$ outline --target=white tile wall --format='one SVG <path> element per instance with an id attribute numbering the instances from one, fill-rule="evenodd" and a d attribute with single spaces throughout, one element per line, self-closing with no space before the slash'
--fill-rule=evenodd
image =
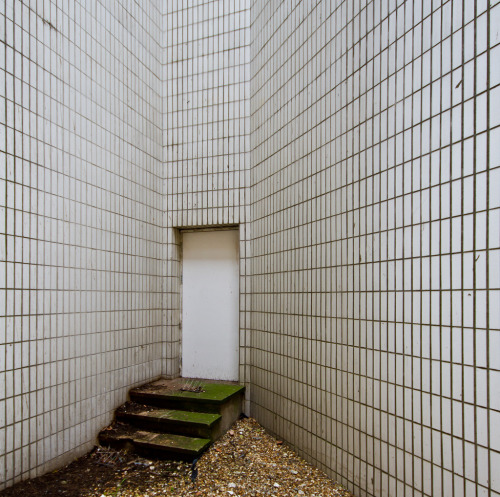
<path id="1" fill-rule="evenodd" d="M 500 64 L 500 5 L 499 1 L 353 1 L 179 0 L 140 2 L 59 2 L 47 0 L 7 0 L 0 4 L 0 332 L 0 444 L 0 488 L 50 469 L 89 448 L 131 386 L 160 375 L 175 376 L 181 372 L 180 291 L 182 264 L 182 228 L 239 225 L 241 237 L 241 380 L 249 387 L 252 415 L 359 496 L 500 495 L 499 465 L 500 379 L 500 147 Z"/>
<path id="2" fill-rule="evenodd" d="M 257 0 L 251 5 L 252 73 L 251 108 L 252 149 L 251 190 L 251 252 L 252 414 L 359 496 L 500 495 L 498 430 L 494 427 L 500 416 L 499 301 L 500 152 L 498 148 L 500 91 L 498 65 L 500 34 L 500 6 L 499 2 L 406 1 L 305 1 L 275 2 Z"/>
<path id="3" fill-rule="evenodd" d="M 166 233 L 165 258 L 166 290 L 164 296 L 165 321 L 167 326 L 167 376 L 177 376 L 182 369 L 180 362 L 181 337 L 180 328 L 180 278 L 182 270 L 182 239 L 180 228 L 238 225 L 240 232 L 241 277 L 240 282 L 240 353 L 241 357 L 240 382 L 248 384 L 248 356 L 247 350 L 249 322 L 247 290 L 249 245 L 248 215 L 250 202 L 248 189 L 250 150 L 250 0 L 198 0 L 189 2 L 174 0 L 163 3 L 165 28 L 163 70 L 163 152 L 165 171 L 165 219 Z"/>
<path id="4" fill-rule="evenodd" d="M 98 431 L 110 421 L 114 408 L 125 400 L 129 387 L 160 374 L 163 364 L 161 349 L 161 303 L 162 169 L 161 62 L 158 57 L 161 28 L 158 2 L 65 2 L 42 0 L 8 0 L 0 3 L 0 450 L 0 489 L 18 480 L 44 472 L 91 448 Z"/>

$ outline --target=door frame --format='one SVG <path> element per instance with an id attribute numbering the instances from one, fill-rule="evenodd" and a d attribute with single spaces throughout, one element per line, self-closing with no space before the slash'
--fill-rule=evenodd
<path id="1" fill-rule="evenodd" d="M 238 368 L 238 377 L 235 381 L 239 382 L 241 378 L 241 356 L 240 352 L 241 342 L 241 298 L 241 241 L 240 224 L 232 224 L 230 225 L 222 225 L 191 227 L 179 227 L 177 230 L 180 236 L 180 270 L 179 301 L 180 305 L 179 314 L 179 368 L 180 376 L 183 377 L 183 366 L 182 362 L 183 356 L 183 344 L 184 328 L 183 317 L 184 305 L 183 301 L 184 291 L 184 240 L 183 235 L 186 233 L 194 233 L 224 231 L 238 231 L 238 307 L 237 311 L 238 315 L 238 327 L 237 334 L 238 350 L 237 354 Z"/>

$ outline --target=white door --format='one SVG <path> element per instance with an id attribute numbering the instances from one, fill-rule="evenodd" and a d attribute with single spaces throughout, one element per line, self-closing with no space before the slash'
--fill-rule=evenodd
<path id="1" fill-rule="evenodd" d="M 183 276 L 182 317 L 182 377 L 188 377 L 238 381 L 239 348 L 239 232 L 235 230 L 228 231 L 213 231 L 187 232 L 183 234 Z"/>

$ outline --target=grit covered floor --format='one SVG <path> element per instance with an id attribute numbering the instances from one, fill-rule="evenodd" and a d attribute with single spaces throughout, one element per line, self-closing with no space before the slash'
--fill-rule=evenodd
<path id="1" fill-rule="evenodd" d="M 33 497 L 38 496 L 93 497 L 215 496 L 275 496 L 292 497 L 296 496 L 319 497 L 339 496 L 352 497 L 345 489 L 331 480 L 323 473 L 306 462 L 284 444 L 270 435 L 251 417 L 239 421 L 200 458 L 194 466 L 190 463 L 168 461 L 150 460 L 120 451 L 99 448 L 62 469 L 32 480 L 25 481 L 0 493 L 0 497 Z"/>

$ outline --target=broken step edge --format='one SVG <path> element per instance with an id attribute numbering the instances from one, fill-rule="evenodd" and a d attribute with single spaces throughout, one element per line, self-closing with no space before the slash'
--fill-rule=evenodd
<path id="1" fill-rule="evenodd" d="M 175 433 L 203 438 L 209 438 L 214 442 L 214 435 L 219 432 L 214 430 L 220 422 L 223 417 L 219 414 L 177 410 L 173 409 L 151 408 L 147 406 L 140 406 L 130 402 L 126 407 L 117 409 L 116 418 L 118 422 L 126 422 L 134 425 L 159 431 Z"/>
<path id="2" fill-rule="evenodd" d="M 210 428 L 222 418 L 219 414 L 188 411 L 177 410 L 173 409 L 151 408 L 148 409 L 148 406 L 140 406 L 136 404 L 131 407 L 135 408 L 133 412 L 129 412 L 125 409 L 118 409 L 116 413 L 116 417 L 121 420 L 139 420 L 147 421 L 159 424 L 187 424 Z M 146 407 L 142 410 L 139 408 Z"/>
<path id="3" fill-rule="evenodd" d="M 106 446 L 125 447 L 132 445 L 138 449 L 145 449 L 154 451 L 155 453 L 167 455 L 174 454 L 182 456 L 195 457 L 199 455 L 208 448 L 211 442 L 209 439 L 200 438 L 164 433 L 148 432 L 144 430 L 129 430 L 129 433 L 114 433 L 113 431 L 101 433 L 99 439 L 101 444 Z"/>

